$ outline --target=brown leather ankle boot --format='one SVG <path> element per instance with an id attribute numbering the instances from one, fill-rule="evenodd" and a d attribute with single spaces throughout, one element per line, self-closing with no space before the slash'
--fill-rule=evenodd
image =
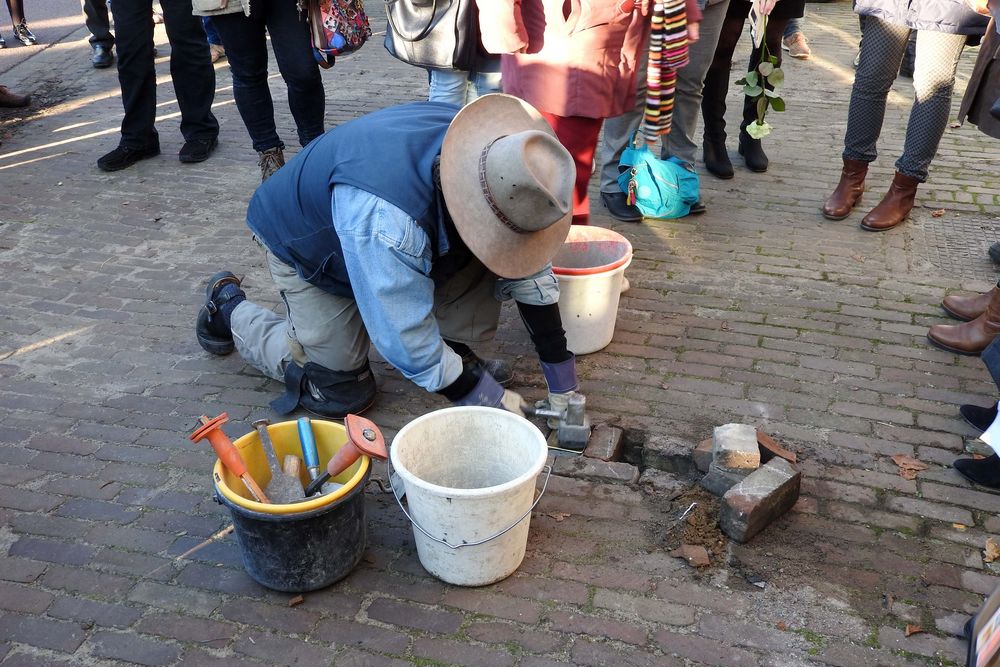
<path id="1" fill-rule="evenodd" d="M 916 179 L 897 172 L 887 193 L 875 208 L 870 211 L 863 219 L 860 226 L 864 229 L 870 231 L 885 231 L 898 225 L 906 219 L 913 206 L 917 187 L 920 182 Z"/>
<path id="2" fill-rule="evenodd" d="M 843 158 L 844 165 L 839 183 L 825 204 L 822 210 L 824 217 L 831 220 L 841 220 L 846 218 L 860 199 L 864 191 L 864 183 L 868 168 L 868 163 L 863 161 Z"/>
<path id="3" fill-rule="evenodd" d="M 945 297 L 942 303 L 942 307 L 950 316 L 963 321 L 969 321 L 978 317 L 984 313 L 988 305 L 998 290 L 998 288 L 994 286 L 989 292 L 972 296 L 968 296 L 950 295 Z"/>
<path id="4" fill-rule="evenodd" d="M 956 325 L 935 325 L 930 328 L 927 334 L 928 339 L 934 344 L 949 351 L 967 355 L 977 355 L 989 345 L 1000 332 L 1000 290 L 991 290 L 991 296 L 985 312 L 971 321 Z"/>

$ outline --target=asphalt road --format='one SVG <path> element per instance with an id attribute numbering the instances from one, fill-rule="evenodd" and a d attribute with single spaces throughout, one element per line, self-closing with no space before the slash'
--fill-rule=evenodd
<path id="1" fill-rule="evenodd" d="M 25 0 L 25 17 L 29 27 L 39 40 L 37 45 L 28 47 L 23 45 L 13 37 L 9 15 L 4 9 L 0 9 L 0 33 L 6 41 L 6 48 L 0 50 L 0 76 L 31 56 L 54 46 L 84 26 L 84 18 L 79 0 Z M 0 7 L 6 7 L 1 2 Z"/>

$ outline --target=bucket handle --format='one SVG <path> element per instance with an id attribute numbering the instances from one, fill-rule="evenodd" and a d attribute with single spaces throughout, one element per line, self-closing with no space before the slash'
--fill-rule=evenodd
<path id="1" fill-rule="evenodd" d="M 545 493 L 552 470 L 552 465 L 545 465 L 546 475 L 542 488 L 529 509 L 509 526 L 489 537 L 472 542 L 463 541 L 459 544 L 453 544 L 444 539 L 433 536 L 412 518 L 402 503 L 402 499 L 406 492 L 398 492 L 393 480 L 396 476 L 392 468 L 391 463 L 387 458 L 387 477 L 394 496 L 401 510 L 414 527 L 429 539 L 453 549 L 481 545 L 498 538 L 514 528 L 532 512 Z"/>

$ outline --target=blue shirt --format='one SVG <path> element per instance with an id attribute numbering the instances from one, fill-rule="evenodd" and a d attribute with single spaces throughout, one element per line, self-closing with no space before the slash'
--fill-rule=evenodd
<path id="1" fill-rule="evenodd" d="M 398 207 L 375 195 L 342 182 L 333 188 L 331 207 L 350 284 L 361 315 L 373 343 L 382 356 L 407 378 L 428 391 L 438 391 L 457 380 L 462 371 L 462 359 L 444 342 L 433 314 L 435 285 L 430 275 L 434 248 L 424 227 Z M 516 280 L 498 278 L 494 296 L 500 300 L 512 299 L 530 305 L 546 305 L 558 302 L 558 284 L 549 264 L 535 275 Z"/>

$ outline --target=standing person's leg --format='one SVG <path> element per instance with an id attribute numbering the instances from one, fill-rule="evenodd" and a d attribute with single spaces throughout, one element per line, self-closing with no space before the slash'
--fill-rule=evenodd
<path id="1" fill-rule="evenodd" d="M 502 81 L 499 56 L 484 57 L 480 56 L 475 65 L 475 69 L 471 74 L 471 82 L 465 102 L 467 104 L 487 94 L 498 93 L 502 91 Z"/>
<path id="2" fill-rule="evenodd" d="M 106 0 L 82 0 L 82 7 L 85 17 L 86 26 L 91 35 L 89 40 L 92 50 L 91 60 L 93 67 L 101 69 L 109 67 L 113 62 L 112 50 L 114 43 L 114 37 L 110 30 L 110 21 L 108 8 Z"/>
<path id="3" fill-rule="evenodd" d="M 233 82 L 233 92 L 237 108 L 251 139 L 254 150 L 260 153 L 274 149 L 283 149 L 284 145 L 276 131 L 273 103 L 267 80 L 268 57 L 265 25 L 263 12 L 257 12 L 248 17 L 240 13 L 218 15 L 213 19 L 227 49 L 228 60 Z"/>
<path id="4" fill-rule="evenodd" d="M 434 102 L 440 102 L 453 104 L 457 106 L 463 106 L 466 102 L 469 86 L 470 88 L 469 72 L 455 69 L 450 70 L 428 69 L 429 83 L 428 100 Z"/>
<path id="5" fill-rule="evenodd" d="M 292 2 L 285 0 L 265 0 L 267 9 L 265 19 L 279 71 L 287 87 L 289 108 L 295 121 L 300 145 L 304 146 L 324 133 L 325 91 L 319 66 L 313 54 L 308 24 Z"/>
<path id="6" fill-rule="evenodd" d="M 906 219 L 913 206 L 917 187 L 927 179 L 929 165 L 934 157 L 948 122 L 957 66 L 965 41 L 965 36 L 931 31 L 918 31 L 914 75 L 914 102 L 909 116 L 903 153 L 896 163 L 896 174 L 888 192 L 878 205 L 863 219 L 861 226 L 868 231 L 883 231 L 896 226 Z"/>
<path id="7" fill-rule="evenodd" d="M 588 185 L 592 174 L 594 155 L 603 119 L 574 116 L 559 116 L 545 112 L 540 112 L 553 129 L 559 140 L 572 156 L 576 166 L 576 176 L 573 197 L 573 224 L 585 225 L 589 224 L 589 204 Z"/>
<path id="8" fill-rule="evenodd" d="M 164 23 L 171 48 L 170 63 L 171 76 L 181 114 L 180 129 L 186 143 L 180 154 L 181 162 L 197 162 L 206 159 L 215 145 L 219 132 L 219 124 L 211 110 L 215 92 L 215 71 L 211 61 L 210 53 L 201 18 L 193 15 L 191 0 L 159 0 L 164 13 Z"/>
<path id="9" fill-rule="evenodd" d="M 211 62 L 214 63 L 226 56 L 224 45 L 211 16 L 203 16 L 202 22 L 209 45 L 211 56 Z"/>
<path id="10" fill-rule="evenodd" d="M 28 27 L 24 13 L 24 9 L 23 0 L 7 0 L 7 5 L 11 16 L 14 36 L 23 44 L 28 46 L 37 44 L 37 39 Z"/>
<path id="11" fill-rule="evenodd" d="M 721 179 L 733 179 L 734 171 L 726 149 L 725 113 L 726 109 L 726 97 L 729 89 L 732 57 L 743 31 L 743 27 L 750 8 L 750 3 L 742 0 L 731 0 L 727 9 L 712 62 L 705 77 L 701 107 L 704 125 L 703 146 L 703 156 L 706 169 L 711 173 Z"/>
<path id="12" fill-rule="evenodd" d="M 637 87 L 635 107 L 618 116 L 606 119 L 603 124 L 603 130 L 598 149 L 598 164 L 601 198 L 611 216 L 619 220 L 629 222 L 640 222 L 643 217 L 638 208 L 627 203 L 627 196 L 618 184 L 619 166 L 621 155 L 642 121 L 647 88 L 647 58 L 641 57 L 637 63 L 636 74 Z"/>
<path id="13" fill-rule="evenodd" d="M 762 147 L 761 140 L 752 138 L 746 131 L 746 126 L 757 120 L 757 101 L 753 98 L 744 95 L 743 118 L 740 128 L 739 143 L 739 153 L 744 157 L 746 165 L 750 170 L 758 173 L 767 171 L 769 164 L 769 160 Z M 788 18 L 771 17 L 767 22 L 764 39 L 771 56 L 777 58 L 776 66 L 780 67 L 782 58 L 780 44 Z M 751 53 L 747 71 L 755 71 L 760 63 L 761 51 L 755 49 Z"/>
<path id="14" fill-rule="evenodd" d="M 823 215 L 832 220 L 841 220 L 848 216 L 862 196 L 868 164 L 877 158 L 877 143 L 884 120 L 887 96 L 896 76 L 910 28 L 893 24 L 869 15 L 865 20 L 861 49 L 850 101 L 844 141 L 843 161 L 844 165 L 839 183 L 823 207 Z"/>
<path id="15" fill-rule="evenodd" d="M 792 57 L 802 59 L 807 59 L 811 54 L 811 50 L 808 44 L 808 41 L 803 31 L 804 19 L 801 17 L 789 19 L 783 32 L 783 36 L 781 42 L 782 49 L 787 50 Z"/>
<path id="16" fill-rule="evenodd" d="M 124 110 L 121 128 L 121 147 L 155 154 L 159 153 L 158 135 L 154 125 L 156 108 L 156 74 L 154 68 L 152 6 L 151 0 L 112 3 L 111 7 L 116 29 L 116 43 L 118 54 L 117 66 Z"/>
<path id="17" fill-rule="evenodd" d="M 705 79 L 714 57 L 730 0 L 708 5 L 704 8 L 699 40 L 689 45 L 689 65 L 678 70 L 671 131 L 666 140 L 666 153 L 694 166 L 698 144 L 695 138 L 699 113 L 702 104 Z M 743 0 L 731 0 L 738 3 Z"/>

